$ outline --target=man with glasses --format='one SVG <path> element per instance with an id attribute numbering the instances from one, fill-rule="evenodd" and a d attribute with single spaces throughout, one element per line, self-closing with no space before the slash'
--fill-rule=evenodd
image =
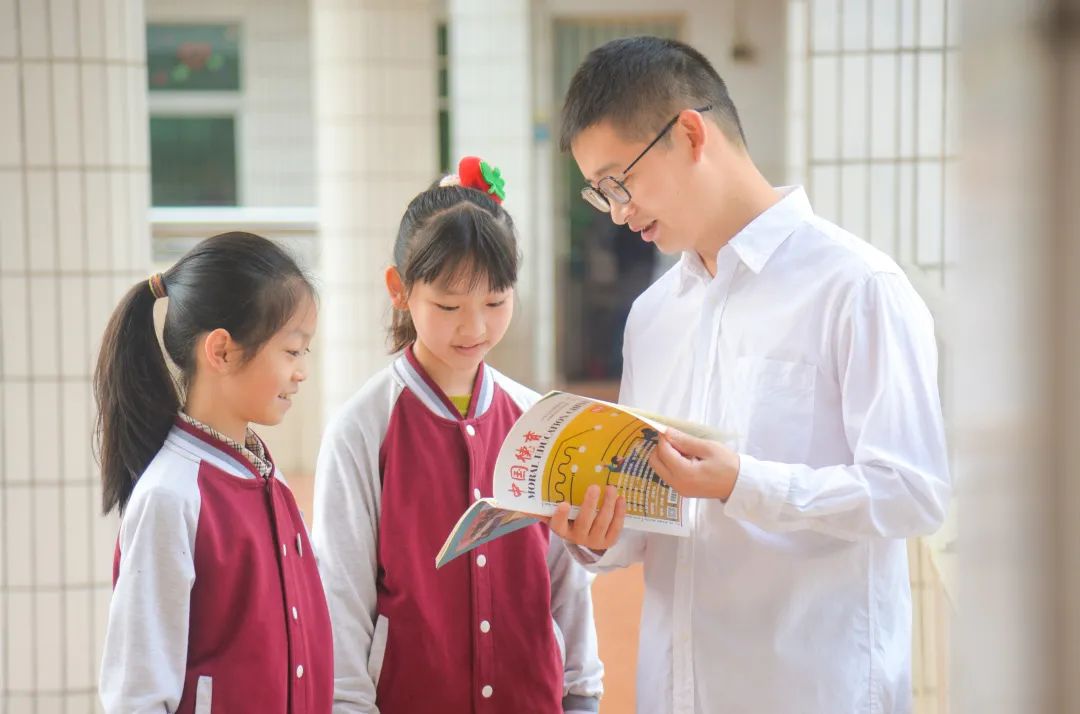
<path id="1" fill-rule="evenodd" d="M 641 714 L 708 712 L 876 714 L 910 711 L 911 602 L 905 540 L 939 529 L 950 493 L 932 318 L 894 260 L 814 214 L 802 188 L 772 188 L 752 162 L 737 114 L 722 80 L 702 54 L 680 42 L 643 37 L 614 41 L 590 53 L 571 81 L 562 116 L 562 149 L 570 150 L 587 181 L 582 198 L 680 261 L 635 301 L 625 331 L 621 402 L 712 426 L 733 436 L 727 446 L 672 432 L 662 438 L 650 462 L 686 499 L 691 536 L 682 538 L 622 530 L 626 501 L 592 487 L 575 522 L 563 504 L 550 523 L 584 565 L 598 571 L 643 561 L 646 585 L 639 652 L 637 700 Z"/>

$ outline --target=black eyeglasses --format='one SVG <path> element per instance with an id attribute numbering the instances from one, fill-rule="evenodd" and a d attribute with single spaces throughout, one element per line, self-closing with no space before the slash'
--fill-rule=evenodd
<path id="1" fill-rule="evenodd" d="M 609 175 L 599 180 L 595 186 L 588 184 L 581 190 L 581 197 L 599 211 L 609 212 L 613 203 L 626 205 L 631 199 L 631 195 L 623 182 L 627 177 L 628 173 L 674 125 L 680 114 L 676 114 L 662 129 L 656 136 L 632 162 L 621 172 L 621 179 Z M 708 105 L 694 110 L 700 113 L 711 110 L 713 105 Z"/>

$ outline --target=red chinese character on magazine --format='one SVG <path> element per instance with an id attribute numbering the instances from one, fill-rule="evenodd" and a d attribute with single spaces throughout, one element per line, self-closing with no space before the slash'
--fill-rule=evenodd
<path id="1" fill-rule="evenodd" d="M 541 438 L 541 436 L 532 431 L 528 431 L 524 436 L 525 442 L 530 442 L 539 441 Z"/>
<path id="2" fill-rule="evenodd" d="M 519 480 L 525 480 L 527 471 L 526 466 L 516 465 L 511 467 L 510 475 L 512 479 Z"/>
<path id="3" fill-rule="evenodd" d="M 527 462 L 532 456 L 532 449 L 526 446 L 521 446 L 523 447 L 519 447 L 515 453 L 517 459 L 522 462 Z"/>

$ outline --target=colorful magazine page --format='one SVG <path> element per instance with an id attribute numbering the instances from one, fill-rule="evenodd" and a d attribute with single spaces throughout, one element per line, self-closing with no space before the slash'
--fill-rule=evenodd
<path id="1" fill-rule="evenodd" d="M 494 498 L 478 499 L 461 517 L 453 529 L 436 558 L 435 563 L 437 569 L 461 555 L 477 547 L 495 539 L 539 522 L 538 518 L 519 512 L 503 510 L 496 503 Z"/>

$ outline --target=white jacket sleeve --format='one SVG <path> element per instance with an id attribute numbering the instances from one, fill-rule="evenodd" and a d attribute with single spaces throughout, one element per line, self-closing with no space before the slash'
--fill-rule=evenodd
<path id="1" fill-rule="evenodd" d="M 743 453 L 736 485 L 725 506 L 725 514 L 772 531 L 811 530 L 850 540 L 868 537 L 905 538 L 932 533 L 941 526 L 951 490 L 937 378 L 937 354 L 932 318 L 921 300 L 902 274 L 881 273 L 870 276 L 852 295 L 840 317 L 836 347 L 836 371 L 840 384 L 843 424 L 853 463 L 821 468 L 759 460 Z"/>
<path id="2" fill-rule="evenodd" d="M 551 533 L 547 559 L 551 581 L 551 614 L 563 639 L 565 657 L 564 672 L 563 709 L 567 712 L 598 712 L 599 699 L 602 694 L 604 669 L 599 657 L 590 586 L 593 578 L 570 556 L 562 539 Z"/>
<path id="3" fill-rule="evenodd" d="M 177 710 L 183 693 L 186 668 L 191 589 L 195 581 L 194 549 L 199 507 L 197 492 L 189 495 L 167 488 L 152 487 L 136 491 L 126 507 L 120 530 L 120 561 L 118 577 L 110 604 L 100 680 L 100 697 L 104 711 L 110 714 L 161 714 Z"/>
<path id="4" fill-rule="evenodd" d="M 329 427 L 322 442 L 316 468 L 312 535 L 314 547 L 319 554 L 319 566 L 332 622 L 334 653 L 334 714 L 377 713 L 375 680 L 369 670 L 369 656 L 376 626 L 377 538 L 381 492 L 378 465 L 378 443 L 372 444 L 373 437 L 348 413 L 341 413 Z"/>

